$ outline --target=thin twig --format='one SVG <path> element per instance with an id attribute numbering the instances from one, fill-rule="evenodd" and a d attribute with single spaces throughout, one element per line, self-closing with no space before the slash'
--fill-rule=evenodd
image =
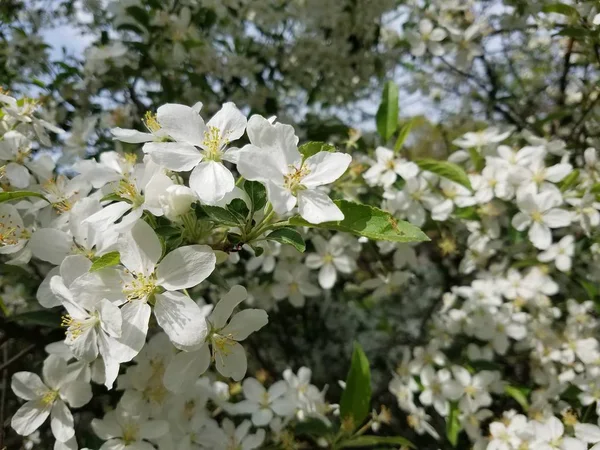
<path id="1" fill-rule="evenodd" d="M 31 345 L 22 350 L 7 361 L 4 362 L 0 367 L 0 371 L 7 369 L 10 365 L 18 360 L 23 356 L 27 354 L 37 346 L 35 344 L 31 344 Z"/>

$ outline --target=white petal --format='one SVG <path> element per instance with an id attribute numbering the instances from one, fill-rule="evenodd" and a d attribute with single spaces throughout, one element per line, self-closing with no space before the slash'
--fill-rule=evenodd
<path id="1" fill-rule="evenodd" d="M 299 139 L 295 134 L 294 128 L 290 125 L 278 123 L 273 123 L 259 115 L 254 115 L 248 120 L 247 131 L 251 144 L 263 150 L 267 150 L 274 155 L 278 155 L 284 170 L 291 164 L 301 163 L 302 157 L 297 148 Z"/>
<path id="2" fill-rule="evenodd" d="M 166 142 L 164 143 L 149 143 L 144 146 L 144 152 L 148 153 L 154 162 L 168 169 L 180 172 L 192 170 L 202 159 L 202 154 L 192 145 L 180 143 Z"/>
<path id="3" fill-rule="evenodd" d="M 44 361 L 42 370 L 44 383 L 52 389 L 58 389 L 67 375 L 67 364 L 64 359 L 57 355 L 49 355 Z"/>
<path id="4" fill-rule="evenodd" d="M 600 427 L 596 425 L 590 424 L 581 423 L 577 423 L 574 427 L 575 427 L 575 434 L 577 438 L 582 440 L 588 443 L 600 443 Z"/>
<path id="5" fill-rule="evenodd" d="M 284 175 L 288 174 L 289 165 L 280 151 L 276 150 L 263 149 L 251 144 L 245 146 L 237 152 L 237 166 L 238 170 L 243 177 L 248 180 L 265 182 L 269 180 L 279 183 L 283 183 Z M 297 150 L 298 156 L 298 165 L 301 160 L 301 156 Z"/>
<path id="6" fill-rule="evenodd" d="M 18 372 L 13 375 L 11 381 L 11 388 L 17 396 L 25 400 L 32 400 L 38 397 L 48 390 L 46 386 L 39 377 L 38 375 L 30 372 Z"/>
<path id="7" fill-rule="evenodd" d="M 42 228 L 35 231 L 32 235 L 29 242 L 29 248 L 32 252 L 34 256 L 42 260 L 59 266 L 66 256 L 70 254 L 74 246 L 72 236 L 60 230 L 49 228 Z"/>
<path id="8" fill-rule="evenodd" d="M 257 331 L 263 327 L 268 323 L 268 315 L 263 309 L 246 309 L 235 314 L 226 327 L 222 329 L 221 334 L 227 336 L 231 336 L 232 339 L 239 341 L 246 339 L 250 334 Z"/>
<path id="9" fill-rule="evenodd" d="M 191 173 L 189 181 L 189 187 L 197 194 L 199 199 L 204 203 L 209 205 L 213 205 L 234 189 L 235 185 L 235 179 L 229 170 L 221 163 L 214 161 L 203 161 Z"/>
<path id="10" fill-rule="evenodd" d="M 22 165 L 12 162 L 5 166 L 5 175 L 8 179 L 11 185 L 12 186 L 18 189 L 23 189 L 29 186 L 31 177 L 28 169 Z"/>
<path id="11" fill-rule="evenodd" d="M 117 127 L 110 130 L 116 140 L 123 142 L 130 143 L 142 143 L 151 141 L 155 138 L 151 133 L 146 133 L 131 129 L 125 129 Z"/>
<path id="12" fill-rule="evenodd" d="M 332 221 L 340 221 L 344 219 L 344 215 L 341 211 L 325 193 L 315 190 L 303 190 L 298 193 L 298 207 L 300 215 L 309 222 L 315 224 Z"/>
<path id="13" fill-rule="evenodd" d="M 120 309 L 115 305 L 106 299 L 102 299 L 98 307 L 101 323 L 101 327 L 104 332 L 113 337 L 118 337 L 121 335 L 122 323 L 122 318 Z"/>
<path id="14" fill-rule="evenodd" d="M 128 269 L 135 273 L 141 273 L 147 276 L 152 274 L 156 265 L 162 254 L 162 247 L 158 238 L 152 227 L 142 220 L 138 220 L 130 231 L 119 238 L 118 243 L 121 263 Z"/>
<path id="15" fill-rule="evenodd" d="M 176 140 L 181 142 L 185 142 L 192 145 L 200 145 L 204 140 L 204 135 L 206 128 L 203 120 L 199 114 L 191 108 L 187 106 L 178 104 L 166 104 L 158 108 L 157 113 L 157 119 L 161 126 L 163 131 Z"/>
<path id="16" fill-rule="evenodd" d="M 238 285 L 234 285 L 219 301 L 209 317 L 209 320 L 215 329 L 222 329 L 231 315 L 235 307 L 247 298 L 247 290 L 242 286 Z"/>
<path id="17" fill-rule="evenodd" d="M 78 302 L 82 305 L 90 307 L 102 299 L 105 298 L 114 303 L 119 305 L 125 302 L 125 296 L 123 292 L 123 281 L 122 272 L 113 268 L 105 268 L 97 271 L 85 273 L 73 281 L 69 288 L 73 296 L 78 299 Z"/>
<path id="18" fill-rule="evenodd" d="M 74 280 L 88 272 L 92 265 L 92 263 L 89 259 L 82 255 L 70 255 L 64 259 L 60 266 L 60 274 L 66 287 L 70 287 Z"/>
<path id="19" fill-rule="evenodd" d="M 126 202 L 117 202 L 103 208 L 103 209 L 84 220 L 84 223 L 89 223 L 99 231 L 103 231 L 120 218 L 128 211 L 132 208 L 132 205 Z"/>
<path id="20" fill-rule="evenodd" d="M 515 229 L 519 231 L 523 231 L 525 229 L 530 225 L 532 221 L 530 217 L 522 212 L 518 212 L 512 219 L 512 225 Z"/>
<path id="21" fill-rule="evenodd" d="M 13 416 L 11 420 L 11 426 L 19 435 L 27 436 L 31 434 L 39 428 L 45 421 L 50 413 L 52 405 L 43 405 L 39 400 L 33 400 L 23 404 Z"/>
<path id="22" fill-rule="evenodd" d="M 178 248 L 165 256 L 158 265 L 156 269 L 157 283 L 161 286 L 170 291 L 189 288 L 196 286 L 204 280 L 213 272 L 216 262 L 216 257 L 210 246 L 204 245 L 192 245 Z"/>
<path id="23" fill-rule="evenodd" d="M 130 301 L 121 308 L 122 317 L 123 321 L 121 335 L 117 340 L 122 346 L 118 352 L 114 352 L 114 356 L 118 358 L 119 362 L 125 362 L 129 361 L 139 353 L 145 343 L 151 311 L 151 307 L 147 303 L 140 301 Z"/>
<path id="24" fill-rule="evenodd" d="M 164 373 L 163 382 L 166 388 L 175 393 L 179 393 L 190 388 L 197 379 L 201 375 L 207 370 L 210 364 L 210 353 L 208 345 L 206 343 L 202 348 L 197 351 L 189 352 L 181 352 L 173 357 L 169 363 Z"/>
<path id="25" fill-rule="evenodd" d="M 306 159 L 303 166 L 308 169 L 309 173 L 302 180 L 303 185 L 310 188 L 331 183 L 341 177 L 347 169 L 352 160 L 351 155 L 335 152 L 336 153 L 322 151 Z"/>
<path id="26" fill-rule="evenodd" d="M 319 283 L 323 289 L 331 289 L 334 285 L 336 281 L 337 277 L 337 273 L 335 268 L 332 263 L 325 264 L 320 270 L 318 277 Z"/>
<path id="27" fill-rule="evenodd" d="M 252 401 L 256 403 L 260 403 L 263 401 L 266 390 L 264 386 L 255 378 L 248 378 L 243 381 L 242 387 L 245 398 Z"/>
<path id="28" fill-rule="evenodd" d="M 215 127 L 220 130 L 222 139 L 230 142 L 239 139 L 244 133 L 246 127 L 247 121 L 246 117 L 242 114 L 233 102 L 226 102 L 222 107 L 209 121 L 207 124 L 210 127 Z"/>
<path id="29" fill-rule="evenodd" d="M 268 198 L 272 204 L 274 211 L 280 214 L 284 214 L 292 210 L 296 203 L 296 197 L 292 194 L 290 190 L 283 187 L 268 180 L 265 186 Z"/>
<path id="30" fill-rule="evenodd" d="M 255 426 L 265 426 L 270 422 L 273 417 L 273 413 L 270 409 L 266 408 L 262 408 L 252 413 L 252 421 Z"/>
<path id="31" fill-rule="evenodd" d="M 571 222 L 571 214 L 567 211 L 559 208 L 555 208 L 547 211 L 543 214 L 543 220 L 545 224 L 551 228 L 557 228 L 569 226 Z"/>
<path id="32" fill-rule="evenodd" d="M 61 300 L 53 293 L 50 287 L 50 280 L 55 276 L 59 275 L 59 268 L 55 267 L 50 271 L 40 285 L 36 293 L 36 298 L 42 307 L 46 308 L 50 308 L 61 305 Z"/>
<path id="33" fill-rule="evenodd" d="M 72 438 L 74 435 L 74 422 L 72 414 L 64 402 L 60 400 L 57 400 L 52 408 L 51 415 L 51 427 L 53 435 L 58 441 L 65 442 Z"/>
<path id="34" fill-rule="evenodd" d="M 552 241 L 552 235 L 550 229 L 544 224 L 538 222 L 534 222 L 529 229 L 528 236 L 533 245 L 538 249 L 543 250 L 547 248 L 551 245 Z"/>
<path id="35" fill-rule="evenodd" d="M 163 420 L 149 420 L 142 423 L 140 427 L 140 437 L 144 439 L 155 439 L 159 438 L 167 433 L 169 429 L 169 423 Z"/>
<path id="36" fill-rule="evenodd" d="M 221 351 L 217 348 L 213 347 L 216 368 L 219 373 L 225 377 L 231 378 L 235 381 L 239 381 L 244 378 L 247 370 L 247 359 L 244 348 L 239 343 L 235 342 L 231 345 L 227 346 L 226 351 Z"/>
<path id="37" fill-rule="evenodd" d="M 171 341 L 177 348 L 188 349 L 197 345 L 203 342 L 207 335 L 208 331 L 205 318 L 200 308 L 192 299 L 181 293 L 168 291 L 161 294 L 156 295 L 156 302 L 154 306 L 154 313 L 158 323 L 168 335 Z"/>

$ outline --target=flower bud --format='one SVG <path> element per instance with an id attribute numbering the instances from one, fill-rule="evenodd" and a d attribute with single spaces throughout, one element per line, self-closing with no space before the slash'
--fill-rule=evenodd
<path id="1" fill-rule="evenodd" d="M 167 188 L 165 192 L 159 196 L 159 202 L 164 212 L 165 216 L 171 220 L 174 220 L 181 215 L 187 213 L 190 208 L 191 204 L 197 200 L 195 193 L 188 187 L 181 185 L 172 185 Z"/>

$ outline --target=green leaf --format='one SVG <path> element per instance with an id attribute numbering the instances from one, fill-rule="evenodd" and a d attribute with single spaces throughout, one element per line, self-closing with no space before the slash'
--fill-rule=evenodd
<path id="1" fill-rule="evenodd" d="M 240 221 L 239 217 L 227 209 L 215 206 L 203 205 L 202 209 L 207 215 L 209 219 L 217 224 L 221 225 L 225 225 L 233 227 L 244 225 L 245 221 Z"/>
<path id="2" fill-rule="evenodd" d="M 400 130 L 399 135 L 394 146 L 394 150 L 395 152 L 399 152 L 402 148 L 404 143 L 410 132 L 413 126 L 414 122 L 412 119 L 409 122 L 402 126 Z"/>
<path id="3" fill-rule="evenodd" d="M 322 436 L 326 435 L 331 432 L 331 428 L 321 420 L 313 418 L 309 418 L 305 420 L 297 423 L 294 427 L 295 435 L 314 436 Z"/>
<path id="4" fill-rule="evenodd" d="M 462 428 L 459 419 L 459 408 L 457 402 L 451 402 L 450 412 L 446 424 L 446 437 L 453 447 L 456 447 L 458 441 L 458 437 L 460 433 Z"/>
<path id="5" fill-rule="evenodd" d="M 43 199 L 49 203 L 50 203 L 48 199 L 40 193 L 29 191 L 12 191 L 8 192 L 0 192 L 0 203 L 23 198 L 31 197 L 35 197 Z"/>
<path id="6" fill-rule="evenodd" d="M 263 184 L 257 181 L 250 181 L 246 180 L 243 185 L 243 189 L 248 195 L 251 201 L 252 205 L 252 213 L 261 210 L 266 205 L 267 199 L 266 190 Z"/>
<path id="7" fill-rule="evenodd" d="M 391 437 L 387 436 L 359 436 L 353 439 L 340 442 L 340 447 L 344 448 L 365 447 L 378 445 L 401 446 L 412 448 L 416 448 L 415 445 L 405 438 L 398 436 Z"/>
<path id="8" fill-rule="evenodd" d="M 440 161 L 427 158 L 415 161 L 418 166 L 423 170 L 431 172 L 464 186 L 471 190 L 472 190 L 471 184 L 467 174 L 461 167 L 456 164 L 446 161 Z"/>
<path id="9" fill-rule="evenodd" d="M 104 268 L 114 266 L 120 263 L 120 255 L 118 251 L 112 251 L 100 257 L 94 261 L 90 269 L 90 272 L 94 272 Z"/>
<path id="10" fill-rule="evenodd" d="M 340 406 L 340 414 L 343 421 L 350 419 L 355 429 L 359 427 L 368 415 L 370 410 L 371 392 L 371 377 L 370 373 L 369 362 L 360 345 L 355 341 L 352 357 L 351 366 L 346 379 L 346 385 L 341 397 Z"/>
<path id="11" fill-rule="evenodd" d="M 57 309 L 44 309 L 42 310 L 30 311 L 10 316 L 10 321 L 25 325 L 35 325 L 53 328 L 60 328 L 61 324 L 61 316 Z"/>
<path id="12" fill-rule="evenodd" d="M 575 169 L 566 177 L 559 183 L 560 187 L 560 190 L 564 192 L 565 191 L 572 187 L 577 183 L 579 176 L 580 173 L 578 169 Z"/>
<path id="13" fill-rule="evenodd" d="M 399 95 L 398 88 L 393 81 L 388 81 L 384 86 L 381 103 L 376 114 L 376 120 L 377 130 L 379 134 L 386 143 L 389 140 L 396 130 L 398 126 L 399 106 Z"/>
<path id="14" fill-rule="evenodd" d="M 167 226 L 160 226 L 154 230 L 158 235 L 165 237 L 177 236 L 181 234 L 181 230 L 177 228 L 171 226 L 165 225 Z"/>
<path id="15" fill-rule="evenodd" d="M 529 390 L 525 388 L 521 388 L 513 386 L 505 386 L 505 393 L 517 401 L 526 413 L 529 408 L 529 403 L 527 397 Z"/>
<path id="16" fill-rule="evenodd" d="M 326 222 L 318 224 L 312 224 L 305 220 L 299 216 L 295 216 L 289 219 L 290 225 L 335 230 L 354 234 L 366 237 L 373 240 L 379 240 L 397 242 L 421 242 L 430 240 L 419 228 L 407 222 L 395 219 L 392 215 L 378 208 L 342 200 L 333 201 L 344 214 L 345 218 L 341 221 L 333 222 Z"/>
<path id="17" fill-rule="evenodd" d="M 562 28 L 560 32 L 557 33 L 557 35 L 562 36 L 566 36 L 571 37 L 575 39 L 584 39 L 590 35 L 590 31 L 582 27 L 568 26 Z"/>
<path id="18" fill-rule="evenodd" d="M 311 141 L 311 142 L 306 143 L 299 147 L 299 151 L 302 155 L 304 160 L 322 151 L 333 152 L 335 151 L 335 147 L 333 145 L 322 142 Z"/>
<path id="19" fill-rule="evenodd" d="M 266 236 L 266 239 L 294 246 L 299 252 L 304 252 L 306 247 L 303 239 L 299 232 L 292 228 L 284 227 L 285 228 L 280 228 L 272 232 Z"/>
<path id="20" fill-rule="evenodd" d="M 109 193 L 101 198 L 100 201 L 100 202 L 109 201 L 128 201 L 117 194 L 115 193 Z"/>
<path id="21" fill-rule="evenodd" d="M 577 9 L 573 6 L 562 3 L 555 3 L 551 4 L 543 5 L 542 11 L 545 13 L 554 13 L 562 15 L 575 17 L 579 16 Z"/>
<path id="22" fill-rule="evenodd" d="M 237 220 L 241 223 L 244 224 L 247 222 L 249 213 L 250 212 L 247 206 L 243 199 L 236 198 L 230 202 L 227 206 L 227 210 L 236 216 Z"/>

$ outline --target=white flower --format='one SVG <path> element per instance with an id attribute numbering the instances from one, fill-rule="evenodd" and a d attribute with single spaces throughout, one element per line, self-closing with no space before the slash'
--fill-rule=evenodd
<path id="1" fill-rule="evenodd" d="M 13 375 L 11 385 L 13 391 L 18 397 L 28 400 L 11 418 L 11 426 L 18 434 L 26 436 L 31 434 L 43 424 L 49 415 L 51 416 L 51 427 L 54 437 L 61 442 L 66 442 L 74 436 L 73 417 L 65 402 L 72 407 L 78 408 L 89 402 L 92 397 L 91 387 L 88 382 L 80 381 L 71 377 L 66 361 L 57 355 L 49 355 L 44 362 L 43 371 L 44 382 L 35 374 L 28 372 L 18 372 Z"/>
<path id="2" fill-rule="evenodd" d="M 227 294 L 222 297 L 206 320 L 208 331 L 205 344 L 191 352 L 183 352 L 176 355 L 165 373 L 165 385 L 176 393 L 189 377 L 198 376 L 206 371 L 210 364 L 212 351 L 212 359 L 218 372 L 223 376 L 232 378 L 236 381 L 242 380 L 247 371 L 247 358 L 244 348 L 239 342 L 247 338 L 250 334 L 259 330 L 268 323 L 268 317 L 265 311 L 260 309 L 245 309 L 232 315 L 234 309 L 247 298 L 247 290 L 241 286 L 237 285 L 231 288 Z"/>
<path id="3" fill-rule="evenodd" d="M 296 307 L 302 307 L 305 303 L 305 297 L 316 297 L 321 293 L 320 289 L 309 281 L 309 274 L 308 269 L 304 266 L 292 266 L 287 265 L 275 268 L 274 277 L 275 283 L 272 287 L 271 291 L 274 298 L 280 300 L 287 298 L 290 303 Z"/>
<path id="4" fill-rule="evenodd" d="M 245 399 L 235 404 L 234 411 L 239 414 L 251 414 L 253 424 L 258 427 L 265 426 L 269 424 L 275 415 L 286 417 L 293 415 L 295 408 L 294 404 L 287 395 L 288 391 L 288 384 L 284 381 L 278 381 L 271 385 L 268 390 L 254 378 L 248 378 L 244 380 L 242 387 Z"/>
<path id="5" fill-rule="evenodd" d="M 176 104 L 167 104 L 158 108 L 157 113 L 158 127 L 177 142 L 157 142 L 145 144 L 143 149 L 158 164 L 178 172 L 192 170 L 189 180 L 189 186 L 203 203 L 214 205 L 235 187 L 234 177 L 221 161 L 236 162 L 233 153 L 226 150 L 226 146 L 232 141 L 239 139 L 244 133 L 247 120 L 233 103 L 225 103 L 221 109 L 205 124 L 199 113 L 202 104 L 192 107 Z"/>
<path id="6" fill-rule="evenodd" d="M 568 272 L 571 270 L 572 262 L 572 257 L 574 256 L 575 250 L 574 235 L 568 235 L 563 237 L 560 241 L 552 245 L 546 250 L 538 255 L 538 260 L 542 262 L 547 262 L 554 261 L 556 268 L 562 272 Z"/>
<path id="7" fill-rule="evenodd" d="M 415 56 L 423 56 L 428 49 L 433 56 L 440 56 L 445 53 L 443 45 L 440 42 L 446 38 L 447 32 L 441 28 L 434 28 L 434 24 L 428 19 L 422 19 L 419 24 L 419 33 L 415 32 L 407 33 L 407 38 L 411 45 L 411 53 Z"/>
<path id="8" fill-rule="evenodd" d="M 370 185 L 380 185 L 384 187 L 390 187 L 396 180 L 398 175 L 405 179 L 413 178 L 418 174 L 419 170 L 418 166 L 414 163 L 406 160 L 395 155 L 394 151 L 383 147 L 378 147 L 375 151 L 377 162 L 363 174 L 365 179 Z"/>
<path id="9" fill-rule="evenodd" d="M 444 417 L 448 415 L 449 411 L 449 404 L 444 393 L 444 387 L 451 379 L 450 371 L 446 369 L 442 369 L 436 372 L 432 366 L 425 366 L 420 374 L 420 379 L 423 386 L 423 389 L 419 397 L 419 400 L 422 404 L 427 406 L 432 405 L 437 412 Z"/>
<path id="10" fill-rule="evenodd" d="M 350 155 L 323 151 L 311 156 L 304 160 L 297 147 L 298 140 L 292 127 L 280 124 L 272 124 L 261 116 L 256 115 L 251 117 L 248 123 L 248 133 L 251 143 L 239 151 L 237 164 L 240 175 L 249 180 L 265 183 L 269 200 L 278 214 L 284 214 L 292 210 L 297 202 L 300 215 L 309 222 L 316 224 L 329 221 L 339 221 L 344 219 L 343 213 L 325 193 L 316 188 L 334 182 L 346 171 L 352 159 Z"/>
<path id="11" fill-rule="evenodd" d="M 473 412 L 480 408 L 491 405 L 492 399 L 488 391 L 491 385 L 496 379 L 496 373 L 489 371 L 482 371 L 472 376 L 468 370 L 463 367 L 454 365 L 451 369 L 455 379 L 453 383 L 449 382 L 445 384 L 445 395 L 449 398 L 455 400 L 460 399 L 459 406 L 462 411 L 469 412 Z"/>
<path id="12" fill-rule="evenodd" d="M 227 418 L 222 421 L 222 428 L 219 428 L 214 421 L 214 425 L 207 427 L 203 435 L 203 443 L 206 448 L 210 448 L 216 450 L 229 450 L 233 449 L 240 450 L 253 450 L 259 448 L 262 444 L 265 438 L 265 430 L 259 429 L 255 434 L 250 434 L 251 423 L 249 420 L 245 420 L 236 428 L 233 422 Z"/>
<path id="13" fill-rule="evenodd" d="M 163 420 L 148 420 L 147 415 L 140 411 L 130 412 L 122 407 L 117 407 L 116 409 L 107 413 L 103 419 L 93 419 L 91 424 L 94 431 L 99 438 L 106 441 L 100 448 L 100 450 L 115 450 L 119 449 L 152 450 L 156 448 L 146 440 L 153 440 L 161 437 L 167 433 L 169 429 L 169 423 Z"/>
<path id="14" fill-rule="evenodd" d="M 563 209 L 557 208 L 561 202 L 560 196 L 553 191 L 547 191 L 537 194 L 526 193 L 517 197 L 517 203 L 521 211 L 515 215 L 512 220 L 512 224 L 518 231 L 522 231 L 529 227 L 528 237 L 534 246 L 539 249 L 544 250 L 548 248 L 552 242 L 551 228 L 558 228 L 568 226 L 571 221 L 571 216 L 569 212 Z"/>
<path id="15" fill-rule="evenodd" d="M 536 437 L 531 447 L 534 450 L 553 450 L 557 449 L 564 450 L 586 450 L 587 446 L 585 443 L 575 438 L 563 436 L 564 432 L 564 424 L 557 418 L 552 415 L 545 423 L 537 422 L 533 422 Z"/>
<path id="16" fill-rule="evenodd" d="M 318 253 L 309 253 L 306 258 L 306 265 L 312 269 L 319 269 L 319 283 L 323 289 L 331 289 L 335 283 L 337 278 L 337 271 L 342 273 L 349 274 L 355 269 L 356 264 L 352 256 L 345 253 L 345 249 L 348 245 L 348 238 L 341 234 L 336 234 L 328 241 L 318 235 L 313 237 L 312 241 Z"/>
<path id="17" fill-rule="evenodd" d="M 180 216 L 188 212 L 191 206 L 197 199 L 196 194 L 188 187 L 181 185 L 174 185 L 167 187 L 164 193 L 159 195 L 159 202 L 163 210 L 165 217 L 166 217 L 173 221 L 178 220 Z"/>
<path id="18" fill-rule="evenodd" d="M 29 232 L 26 228 L 22 219 L 16 207 L 10 204 L 5 203 L 0 205 L 0 254 L 10 254 L 15 253 L 23 249 L 28 242 L 29 238 Z"/>

